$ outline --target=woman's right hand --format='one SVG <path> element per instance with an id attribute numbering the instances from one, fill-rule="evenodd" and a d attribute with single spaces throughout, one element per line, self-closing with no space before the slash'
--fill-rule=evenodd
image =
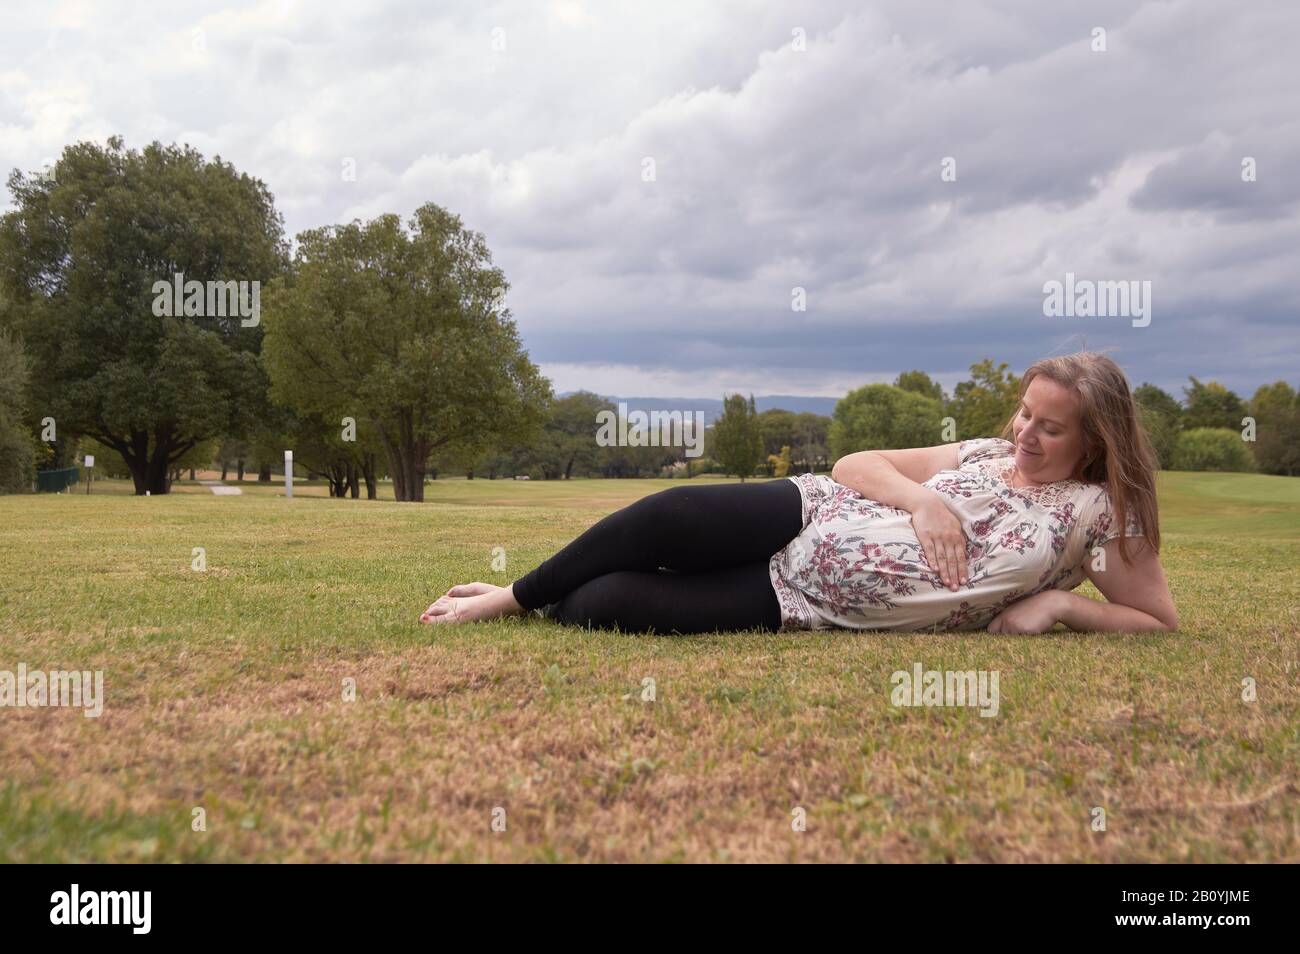
<path id="1" fill-rule="evenodd" d="M 938 573 L 943 584 L 954 591 L 968 582 L 966 555 L 966 538 L 960 521 L 939 497 L 932 499 L 911 512 L 911 521 L 925 557 L 930 567 Z"/>

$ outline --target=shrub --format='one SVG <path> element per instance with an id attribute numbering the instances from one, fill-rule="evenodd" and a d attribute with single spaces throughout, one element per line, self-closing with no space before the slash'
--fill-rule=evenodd
<path id="1" fill-rule="evenodd" d="M 1173 470 L 1251 472 L 1256 470 L 1255 462 L 1239 432 L 1224 428 L 1194 428 L 1180 433 L 1173 455 Z"/>

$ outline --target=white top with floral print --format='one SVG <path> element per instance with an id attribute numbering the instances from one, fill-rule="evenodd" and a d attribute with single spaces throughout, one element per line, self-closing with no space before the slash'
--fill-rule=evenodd
<path id="1" fill-rule="evenodd" d="M 923 484 L 945 496 L 967 535 L 968 583 L 952 592 L 925 561 L 908 512 L 866 498 L 826 476 L 808 474 L 792 477 L 803 497 L 803 531 L 770 559 L 769 572 L 780 606 L 783 629 L 982 629 L 1010 603 L 1050 588 L 1071 590 L 1085 579 L 1084 562 L 1095 548 L 1119 536 L 1105 486 L 1068 480 L 1031 488 L 1013 488 L 1007 483 L 1014 463 L 1014 446 L 1007 440 L 988 438 L 960 442 L 957 469 L 938 472 Z M 1141 536 L 1137 521 L 1129 516 L 1124 536 Z"/>

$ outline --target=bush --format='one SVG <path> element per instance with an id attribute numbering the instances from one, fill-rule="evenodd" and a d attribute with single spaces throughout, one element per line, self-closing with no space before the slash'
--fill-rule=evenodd
<path id="1" fill-rule="evenodd" d="M 1191 471 L 1213 471 L 1252 472 L 1256 470 L 1255 461 L 1238 431 L 1224 428 L 1194 428 L 1180 433 L 1174 452 L 1172 469 Z"/>
<path id="2" fill-rule="evenodd" d="M 10 422 L 0 420 L 0 494 L 31 492 L 35 476 L 33 439 L 22 427 Z"/>

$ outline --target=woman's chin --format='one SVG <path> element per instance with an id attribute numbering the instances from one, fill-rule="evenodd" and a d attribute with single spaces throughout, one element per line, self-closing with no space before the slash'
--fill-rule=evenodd
<path id="1" fill-rule="evenodd" d="M 1041 455 L 1029 453 L 1018 447 L 1015 454 L 1016 467 L 1023 475 L 1037 480 L 1037 472 L 1041 469 L 1042 459 Z"/>

